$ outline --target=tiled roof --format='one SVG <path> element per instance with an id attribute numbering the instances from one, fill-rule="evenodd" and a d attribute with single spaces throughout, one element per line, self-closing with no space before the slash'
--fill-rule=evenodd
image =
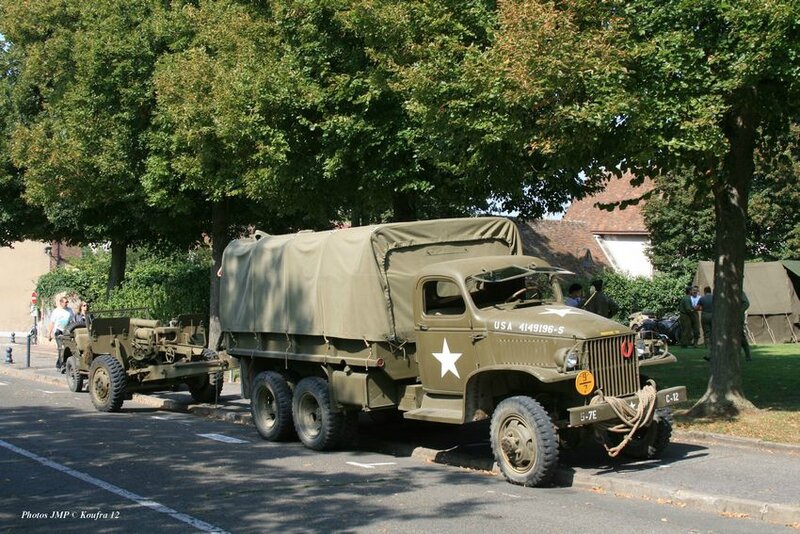
<path id="1" fill-rule="evenodd" d="M 583 276 L 589 277 L 605 268 L 611 268 L 610 264 L 586 224 L 578 222 L 561 220 L 538 220 L 530 222 L 517 224 L 523 239 L 523 246 L 525 254 L 543 258 L 552 265 L 564 268 Z"/>
<path id="2" fill-rule="evenodd" d="M 625 175 L 621 178 L 611 178 L 603 191 L 593 196 L 573 201 L 564 215 L 563 220 L 573 222 L 580 222 L 586 224 L 589 230 L 595 234 L 647 234 L 648 230 L 645 225 L 642 210 L 643 200 L 635 205 L 630 205 L 623 209 L 616 208 L 612 211 L 603 210 L 594 205 L 598 203 L 607 204 L 637 198 L 654 188 L 652 179 L 646 179 L 642 185 L 637 187 L 630 184 L 631 175 Z"/>

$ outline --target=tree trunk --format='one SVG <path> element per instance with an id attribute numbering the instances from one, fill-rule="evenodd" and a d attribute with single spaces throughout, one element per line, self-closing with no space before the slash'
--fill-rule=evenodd
<path id="1" fill-rule="evenodd" d="M 221 334 L 221 327 L 219 318 L 220 304 L 220 277 L 218 273 L 221 268 L 223 252 L 229 241 L 230 237 L 228 205 L 228 199 L 223 200 L 212 203 L 211 239 L 213 264 L 210 275 L 210 285 L 209 334 L 209 347 L 216 350 L 219 346 Z"/>
<path id="2" fill-rule="evenodd" d="M 413 221 L 418 219 L 417 214 L 415 193 L 408 191 L 395 191 L 392 196 L 393 217 L 393 221 L 398 222 Z"/>
<path id="3" fill-rule="evenodd" d="M 743 328 L 743 277 L 746 252 L 746 227 L 749 190 L 753 179 L 756 120 L 752 113 L 740 111 L 729 116 L 725 130 L 729 141 L 729 150 L 719 176 L 714 183 L 716 226 L 714 283 L 712 323 L 711 371 L 707 390 L 703 396 L 689 412 L 690 417 L 734 417 L 742 411 L 756 409 L 746 398 L 742 389 L 741 370 L 741 344 Z"/>
<path id="4" fill-rule="evenodd" d="M 127 242 L 115 240 L 111 242 L 111 262 L 109 272 L 106 295 L 107 298 L 113 289 L 119 287 L 124 280 L 127 260 Z"/>

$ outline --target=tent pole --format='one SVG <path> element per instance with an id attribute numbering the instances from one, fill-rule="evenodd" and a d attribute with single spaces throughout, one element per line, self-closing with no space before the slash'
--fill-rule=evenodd
<path id="1" fill-rule="evenodd" d="M 773 344 L 777 343 L 773 334 L 772 329 L 771 329 L 766 315 L 762 315 L 763 320 L 767 330 L 769 334 Z"/>
<path id="2" fill-rule="evenodd" d="M 789 325 L 790 329 L 790 333 L 793 340 L 793 342 L 798 343 L 798 338 L 796 334 L 795 335 L 794 327 L 791 321 L 789 314 L 784 314 L 784 315 Z"/>

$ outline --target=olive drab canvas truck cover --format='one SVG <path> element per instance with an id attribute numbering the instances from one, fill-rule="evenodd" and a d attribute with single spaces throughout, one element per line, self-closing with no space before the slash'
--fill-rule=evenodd
<path id="1" fill-rule="evenodd" d="M 425 266 L 443 261 L 478 256 L 522 254 L 522 243 L 516 227 L 509 219 L 489 217 L 385 224 L 318 232 L 300 232 L 295 234 L 275 236 L 259 233 L 252 237 L 232 241 L 225 250 L 222 264 L 220 321 L 224 332 L 267 332 L 373 341 L 414 340 L 412 295 L 415 274 Z"/>

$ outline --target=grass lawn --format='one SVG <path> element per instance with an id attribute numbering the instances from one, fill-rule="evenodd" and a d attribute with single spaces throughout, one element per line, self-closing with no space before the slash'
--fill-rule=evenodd
<path id="1" fill-rule="evenodd" d="M 785 344 L 781 345 L 751 345 L 753 361 L 747 362 L 741 357 L 743 389 L 746 396 L 760 410 L 729 420 L 702 420 L 685 418 L 680 410 L 675 412 L 675 425 L 678 429 L 690 431 L 705 431 L 778 442 L 800 444 L 800 344 Z M 685 385 L 688 390 L 689 402 L 685 405 L 688 410 L 706 391 L 709 375 L 709 364 L 702 357 L 708 353 L 705 349 L 682 349 L 678 347 L 670 347 L 679 361 L 675 364 L 652 367 L 645 370 L 646 374 L 656 380 L 659 389 L 677 385 Z"/>

